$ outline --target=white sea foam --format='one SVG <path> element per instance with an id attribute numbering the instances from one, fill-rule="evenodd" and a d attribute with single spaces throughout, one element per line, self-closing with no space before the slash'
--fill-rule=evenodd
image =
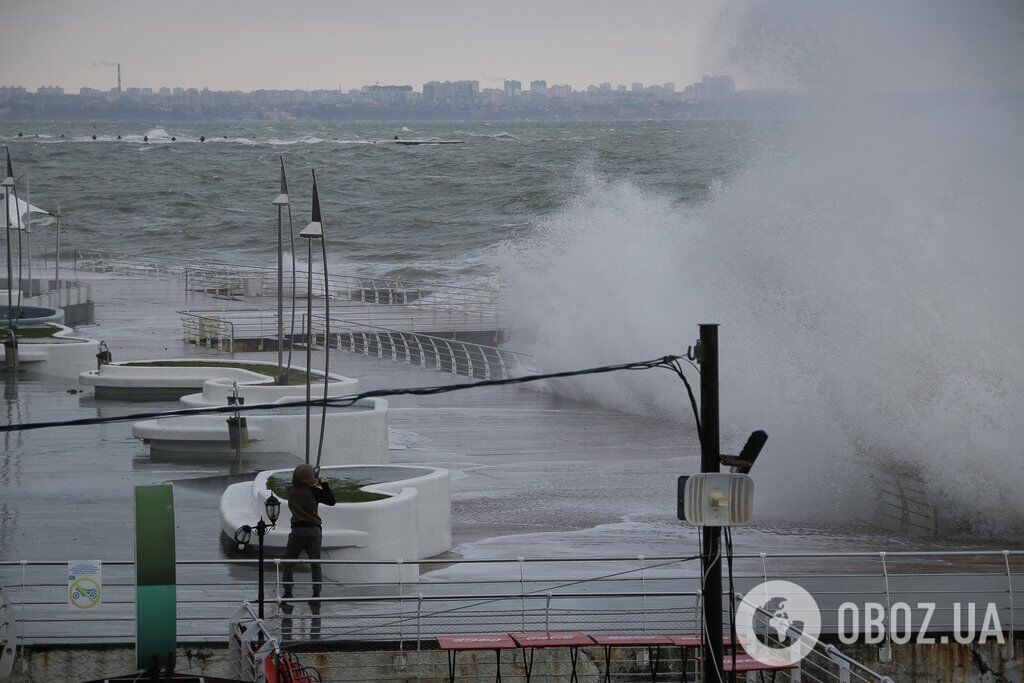
<path id="1" fill-rule="evenodd" d="M 933 107 L 864 96 L 856 87 L 847 99 L 812 98 L 784 147 L 751 162 L 740 175 L 714 188 L 706 202 L 689 207 L 633 184 L 581 170 L 572 199 L 529 241 L 511 246 L 505 270 L 513 346 L 534 353 L 544 369 L 570 368 L 677 353 L 696 339 L 698 322 L 721 322 L 724 450 L 735 450 L 749 431 L 764 427 L 772 437 L 757 470 L 760 494 L 784 501 L 789 514 L 812 516 L 849 511 L 872 495 L 861 473 L 846 466 L 855 460 L 883 468 L 899 462 L 922 474 L 944 503 L 942 514 L 1003 531 L 1024 523 L 1024 420 L 1024 324 L 1021 214 L 1024 198 L 1016 186 L 1024 171 L 1024 148 L 1018 112 L 978 96 Z M 594 399 L 612 407 L 690 421 L 684 391 L 674 380 L 644 371 L 558 385 L 555 390 Z M 878 63 L 878 42 L 868 41 L 875 54 L 839 53 L 852 63 L 833 66 L 837 73 L 855 73 L 857 83 L 872 81 L 864 70 Z M 810 4 L 801 31 L 843 32 Z M 904 71 L 932 53 L 907 54 L 907 43 L 887 46 Z"/>

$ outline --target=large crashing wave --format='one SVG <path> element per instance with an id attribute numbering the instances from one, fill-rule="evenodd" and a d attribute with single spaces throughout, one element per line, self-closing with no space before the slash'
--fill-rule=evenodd
<path id="1" fill-rule="evenodd" d="M 818 517 L 827 508 L 841 514 L 872 493 L 862 471 L 845 466 L 853 462 L 910 465 L 943 498 L 943 514 L 1002 532 L 1024 521 L 1024 267 L 1024 193 L 1017 188 L 1024 173 L 1024 139 L 1019 101 L 982 93 L 926 100 L 869 94 L 861 88 L 881 60 L 877 38 L 865 43 L 873 52 L 858 61 L 855 36 L 844 36 L 844 49 L 833 54 L 828 76 L 854 74 L 824 90 L 820 70 L 807 82 L 806 115 L 793 125 L 785 146 L 755 161 L 699 205 L 682 206 L 627 182 L 584 173 L 576 196 L 530 240 L 512 246 L 512 262 L 505 268 L 514 345 L 535 354 L 543 368 L 563 368 L 643 358 L 682 349 L 696 338 L 698 322 L 721 322 L 723 425 L 727 451 L 754 428 L 766 428 L 772 439 L 756 474 L 775 511 Z M 644 373 L 582 381 L 554 388 L 622 409 L 685 420 L 685 396 L 672 380 Z M 844 35 L 839 20 L 807 3 L 755 3 L 734 34 L 751 40 L 742 23 L 753 15 L 763 21 L 777 5 L 800 36 L 761 34 L 767 44 L 743 49 L 761 61 L 770 46 L 798 47 L 803 62 L 820 37 Z M 888 46 L 902 73 L 930 55 L 909 50 L 921 41 Z M 992 52 L 1012 64 L 1021 47 Z M 871 27 L 870 14 L 851 29 Z"/>

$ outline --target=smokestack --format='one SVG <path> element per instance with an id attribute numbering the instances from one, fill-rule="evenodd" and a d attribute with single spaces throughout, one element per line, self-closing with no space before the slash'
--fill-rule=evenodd
<path id="1" fill-rule="evenodd" d="M 121 63 L 117 63 L 117 91 L 119 94 L 122 92 Z"/>

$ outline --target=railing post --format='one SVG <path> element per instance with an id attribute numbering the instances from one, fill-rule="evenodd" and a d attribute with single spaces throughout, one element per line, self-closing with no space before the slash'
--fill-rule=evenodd
<path id="1" fill-rule="evenodd" d="M 546 594 L 545 617 L 545 631 L 550 631 L 550 608 L 552 597 L 552 592 L 548 591 Z"/>
<path id="2" fill-rule="evenodd" d="M 403 559 L 396 559 L 396 563 L 398 579 L 399 603 L 399 632 L 400 650 L 404 650 L 404 624 L 405 620 L 402 611 L 404 604 L 403 596 L 404 594 L 404 585 L 402 571 L 403 563 Z"/>
<path id="3" fill-rule="evenodd" d="M 880 655 L 880 661 L 890 661 L 892 656 L 892 645 L 891 598 L 886 559 L 886 552 L 882 551 L 879 554 L 882 564 L 883 574 L 885 583 L 886 603 L 886 628 L 887 654 Z"/>
<path id="4" fill-rule="evenodd" d="M 642 624 L 643 632 L 647 633 L 647 601 L 646 590 L 645 567 L 644 561 L 645 557 L 642 553 L 636 557 L 639 563 L 642 595 Z"/>
<path id="5" fill-rule="evenodd" d="M 277 607 L 276 614 L 275 614 L 277 622 L 277 633 L 279 638 L 283 639 L 281 615 L 281 577 L 280 566 L 281 558 L 274 558 L 275 574 L 275 603 Z"/>
<path id="6" fill-rule="evenodd" d="M 525 582 L 525 577 L 524 566 L 525 558 L 520 555 L 517 559 L 519 564 L 520 574 L 521 596 L 521 618 L 522 630 L 526 632 L 526 605 Z"/>
<path id="7" fill-rule="evenodd" d="M 20 608 L 21 623 L 18 632 L 21 648 L 22 667 L 23 673 L 26 673 L 27 663 L 24 650 L 25 646 L 25 632 L 24 628 L 25 618 L 25 600 L 26 578 L 26 573 L 28 561 L 24 560 L 20 560 L 20 565 L 22 570 L 21 575 L 21 588 L 20 592 L 21 610 Z"/>
<path id="8" fill-rule="evenodd" d="M 1003 554 L 1008 584 L 1010 622 L 1008 643 L 1010 656 L 1013 656 L 1015 652 L 1015 616 L 1014 597 L 1011 571 L 1009 561 L 1009 550 L 1002 550 Z"/>

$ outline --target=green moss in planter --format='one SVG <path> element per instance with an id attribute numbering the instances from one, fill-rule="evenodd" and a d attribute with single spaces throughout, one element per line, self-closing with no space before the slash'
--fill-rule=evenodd
<path id="1" fill-rule="evenodd" d="M 276 376 L 277 366 L 228 361 L 206 361 L 198 359 L 194 361 L 162 361 L 158 360 L 150 361 L 137 361 L 121 363 L 121 365 L 155 367 L 225 367 L 241 369 L 264 375 L 272 378 Z M 304 385 L 306 376 L 304 371 L 292 369 L 288 369 L 285 385 Z M 319 381 L 322 377 L 311 375 L 313 383 Z"/>
<path id="2" fill-rule="evenodd" d="M 354 503 L 367 502 L 386 499 L 391 496 L 362 490 L 361 487 L 368 485 L 345 478 L 335 477 L 326 477 L 329 485 L 338 503 Z M 268 488 L 279 498 L 286 499 L 288 490 L 291 486 L 291 474 L 284 475 L 274 475 L 268 478 L 267 483 Z"/>
<path id="3" fill-rule="evenodd" d="M 25 327 L 17 329 L 17 337 L 20 339 L 34 339 L 55 337 L 53 336 L 63 328 L 56 327 L 48 327 Z M 6 330 L 4 330 L 4 338 L 6 338 Z"/>

